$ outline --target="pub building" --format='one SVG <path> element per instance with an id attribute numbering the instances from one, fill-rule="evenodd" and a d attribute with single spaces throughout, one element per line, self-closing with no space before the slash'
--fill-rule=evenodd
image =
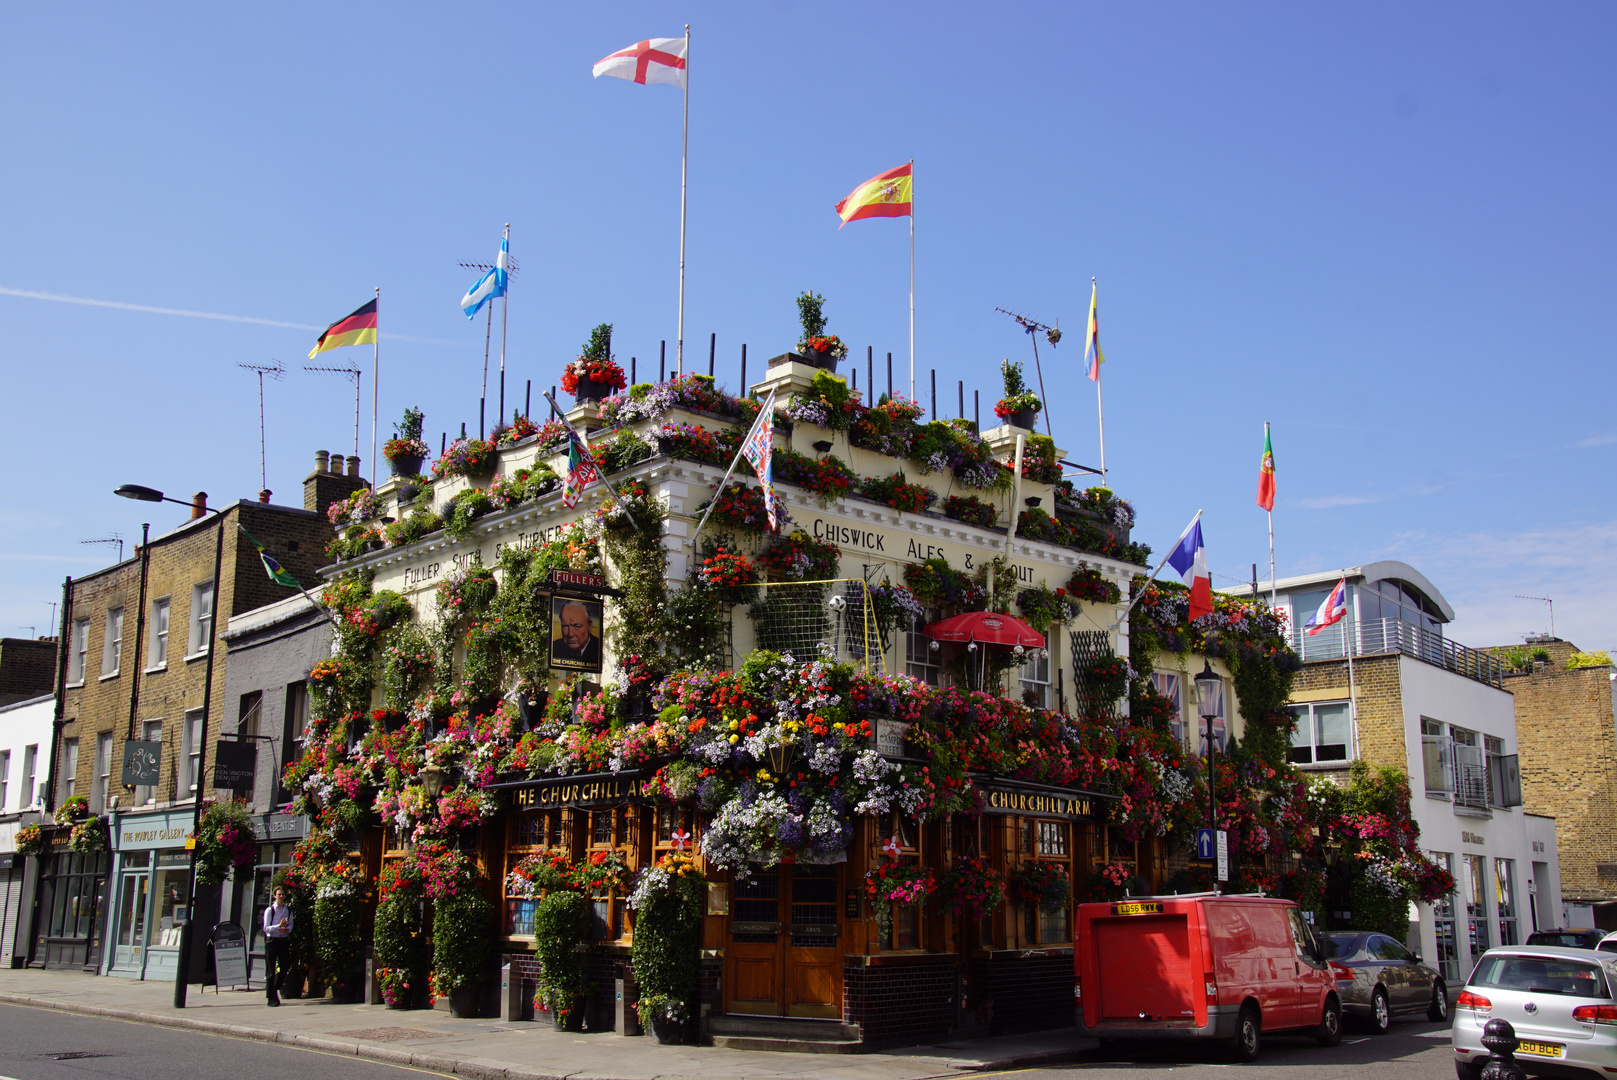
<path id="1" fill-rule="evenodd" d="M 1061 1027 L 1073 1023 L 1073 903 L 1052 912 L 1011 898 L 979 920 L 940 912 L 937 905 L 894 904 L 885 929 L 863 887 L 866 872 L 891 859 L 944 872 L 958 857 L 982 858 L 1002 874 L 1032 859 L 1055 864 L 1075 883 L 1103 865 L 1121 864 L 1155 888 L 1186 858 L 1155 836 L 1132 843 L 1113 822 L 1116 796 L 977 774 L 982 812 L 919 821 L 899 811 L 851 816 L 852 838 L 844 850 L 820 861 L 790 855 L 746 874 L 708 864 L 700 1017 L 703 1036 L 720 1045 L 784 1048 L 820 1041 L 839 1049 L 900 1045 L 950 1036 Z M 1129 580 L 1146 566 L 925 511 L 907 512 L 852 494 L 826 500 L 778 477 L 775 488 L 793 521 L 782 529 L 833 542 L 841 549 L 840 579 L 902 583 L 906 566 L 939 558 L 968 575 L 993 559 L 1008 567 L 1018 588 L 1063 588 L 1081 568 L 1116 588 L 1114 602 L 1083 602 L 1076 618 L 1038 635 L 1015 618 L 991 615 L 963 636 L 937 632 L 940 612 L 928 610 L 880 641 L 836 625 L 796 659 L 811 660 L 816 646 L 873 673 L 907 674 L 933 686 L 975 681 L 986 650 L 1017 650 L 1002 692 L 1026 703 L 1077 716 L 1083 687 L 1074 684 L 1074 659 L 1099 653 L 1127 657 Z M 668 853 L 700 854 L 711 814 L 656 797 L 646 769 L 498 780 L 502 808 L 482 825 L 476 847 L 494 891 L 525 855 L 560 851 L 576 864 L 599 852 L 619 852 L 636 871 Z M 366 573 L 376 590 L 394 590 L 410 600 L 416 620 L 429 627 L 437 618 L 436 588 L 447 574 L 479 564 L 494 568 L 505 546 L 546 544 L 612 501 L 598 482 L 570 509 L 558 492 L 480 517 L 459 540 L 437 531 L 411 543 L 358 553 L 323 572 L 329 579 Z M 671 592 L 684 586 L 699 555 L 697 524 L 726 467 L 657 453 L 606 477 L 620 491 L 633 481 L 664 505 L 665 582 Z M 591 1028 L 633 1025 L 614 1004 L 613 986 L 634 986 L 628 962 L 635 920 L 621 891 L 593 895 Z M 614 594 L 617 575 L 610 563 L 602 580 L 583 574 L 551 579 L 554 611 L 581 602 L 573 616 L 605 644 L 605 627 L 636 616 Z M 775 447 L 813 457 L 834 448 L 857 475 L 882 477 L 904 464 L 854 443 L 847 435 L 800 420 L 775 430 Z M 511 1009 L 533 996 L 533 900 L 501 894 L 496 948 L 524 990 Z M 1010 492 L 979 493 L 1005 523 L 1027 507 L 1059 505 L 1052 483 L 1016 474 Z M 528 438 L 500 451 L 492 472 L 508 477 L 539 462 L 566 473 L 566 448 Z M 776 390 L 780 405 L 811 386 L 816 371 L 791 353 L 772 361 L 754 396 Z M 656 447 L 659 425 L 717 426 L 724 416 L 678 404 L 624 425 Z M 727 668 L 738 668 L 760 643 L 761 629 L 743 603 L 729 621 Z M 874 741 L 884 759 L 916 765 L 902 725 L 873 715 Z M 1030 432 L 1007 425 L 982 433 L 999 460 L 1022 462 Z M 401 521 L 411 513 L 415 489 L 394 477 L 378 485 L 383 515 Z M 565 419 L 598 448 L 611 436 L 595 402 L 582 402 Z M 551 681 L 583 669 L 586 684 L 622 677 L 624 660 L 606 646 L 600 669 L 559 666 Z M 487 487 L 488 478 L 437 479 L 430 497 L 439 513 L 466 487 Z M 948 472 L 919 473 L 910 479 L 943 495 L 962 493 Z M 403 855 L 406 841 L 389 826 L 376 846 L 382 862 Z M 1195 720 L 1174 723 L 1190 752 Z M 736 542 L 754 555 L 767 542 L 742 536 Z M 710 520 L 702 536 L 731 531 Z"/>

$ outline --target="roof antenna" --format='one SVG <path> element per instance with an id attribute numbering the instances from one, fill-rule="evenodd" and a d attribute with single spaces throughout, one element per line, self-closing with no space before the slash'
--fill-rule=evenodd
<path id="1" fill-rule="evenodd" d="M 1550 636 L 1553 640 L 1556 636 L 1555 633 L 1553 615 L 1553 600 L 1549 597 L 1540 597 L 1517 594 L 1515 598 L 1520 599 L 1536 601 L 1545 603 L 1548 607 L 1549 612 Z"/>
<path id="2" fill-rule="evenodd" d="M 238 367 L 256 373 L 258 377 L 261 429 L 261 490 L 267 488 L 267 461 L 265 435 L 265 413 L 263 389 L 263 382 L 266 375 L 275 381 L 280 381 L 284 378 L 285 370 L 279 361 L 274 361 L 267 365 L 258 365 L 238 363 Z"/>
<path id="3" fill-rule="evenodd" d="M 355 388 L 355 457 L 359 457 L 360 403 L 360 384 L 363 372 L 351 362 L 349 366 L 343 367 L 327 367 L 304 365 L 304 370 L 311 372 L 324 372 L 338 374 L 348 378 L 353 384 Z"/>
<path id="4" fill-rule="evenodd" d="M 1050 410 L 1042 379 L 1042 368 L 1040 364 L 1037 346 L 1037 334 L 1043 332 L 1052 348 L 1058 344 L 1062 336 L 1059 326 L 1049 326 L 1031 318 L 997 306 L 995 310 L 1012 317 L 1029 336 L 1032 343 L 1041 398 L 1045 404 L 1043 411 L 1046 424 L 1047 436 L 1053 437 L 1050 424 Z"/>
<path id="5" fill-rule="evenodd" d="M 118 549 L 118 560 L 120 564 L 123 560 L 124 540 L 119 532 L 112 532 L 108 537 L 102 538 L 81 540 L 80 544 L 103 545 L 116 545 Z M 54 607 L 53 609 L 53 620 L 54 618 Z"/>

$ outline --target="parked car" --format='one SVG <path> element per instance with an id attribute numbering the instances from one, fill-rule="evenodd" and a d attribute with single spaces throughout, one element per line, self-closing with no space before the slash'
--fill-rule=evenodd
<path id="1" fill-rule="evenodd" d="M 1520 1043 L 1514 1058 L 1529 1075 L 1577 1075 L 1583 1071 L 1597 1075 L 1617 1074 L 1617 958 L 1595 950 L 1547 946 L 1517 946 L 1492 949 L 1481 957 L 1455 1003 L 1451 1037 L 1459 1080 L 1478 1080 L 1490 1054 L 1481 1042 L 1484 1026 L 1491 1018 L 1509 1020 Z"/>
<path id="2" fill-rule="evenodd" d="M 1226 1039 L 1238 1059 L 1249 1062 L 1259 1055 L 1262 1037 L 1279 1031 L 1308 1035 L 1327 1047 L 1341 1039 L 1341 1004 L 1322 945 L 1293 902 L 1272 897 L 1202 895 L 1141 898 L 1079 906 L 1074 957 L 1079 1034 L 1098 1039 Z"/>
<path id="3" fill-rule="evenodd" d="M 1617 953 L 1617 932 L 1612 932 L 1605 935 L 1595 947 L 1597 951 Z"/>
<path id="4" fill-rule="evenodd" d="M 1322 934 L 1326 957 L 1335 976 L 1337 990 L 1344 1014 L 1367 1025 L 1374 1034 L 1385 1034 L 1395 1015 L 1424 1014 L 1430 1021 L 1443 1022 L 1449 1020 L 1447 989 L 1440 973 L 1422 962 L 1421 957 L 1385 934 L 1347 931 Z"/>
<path id="5" fill-rule="evenodd" d="M 1530 933 L 1524 944 L 1538 946 L 1555 946 L 1591 949 L 1596 947 L 1606 935 L 1606 931 L 1592 928 L 1551 928 Z"/>

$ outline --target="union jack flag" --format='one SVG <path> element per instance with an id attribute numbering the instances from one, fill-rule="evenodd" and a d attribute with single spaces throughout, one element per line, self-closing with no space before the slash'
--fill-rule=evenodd
<path id="1" fill-rule="evenodd" d="M 569 429 L 569 455 L 568 470 L 564 482 L 562 503 L 569 508 L 577 507 L 585 487 L 592 481 L 600 478 L 592 455 L 587 446 L 583 444 L 575 432 Z"/>
<path id="2" fill-rule="evenodd" d="M 761 484 L 769 525 L 772 531 L 777 528 L 777 516 L 772 481 L 773 417 L 774 394 L 771 392 L 741 447 L 741 454 L 755 469 Z"/>

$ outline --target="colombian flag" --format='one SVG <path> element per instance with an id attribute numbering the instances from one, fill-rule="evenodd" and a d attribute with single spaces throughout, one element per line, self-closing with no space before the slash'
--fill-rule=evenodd
<path id="1" fill-rule="evenodd" d="M 862 184 L 833 208 L 844 223 L 862 218 L 908 216 L 912 214 L 912 162 L 876 176 Z"/>
<path id="2" fill-rule="evenodd" d="M 311 359 L 322 352 L 343 346 L 373 343 L 377 342 L 377 301 L 372 299 L 349 315 L 331 324 L 322 334 L 308 355 Z"/>

